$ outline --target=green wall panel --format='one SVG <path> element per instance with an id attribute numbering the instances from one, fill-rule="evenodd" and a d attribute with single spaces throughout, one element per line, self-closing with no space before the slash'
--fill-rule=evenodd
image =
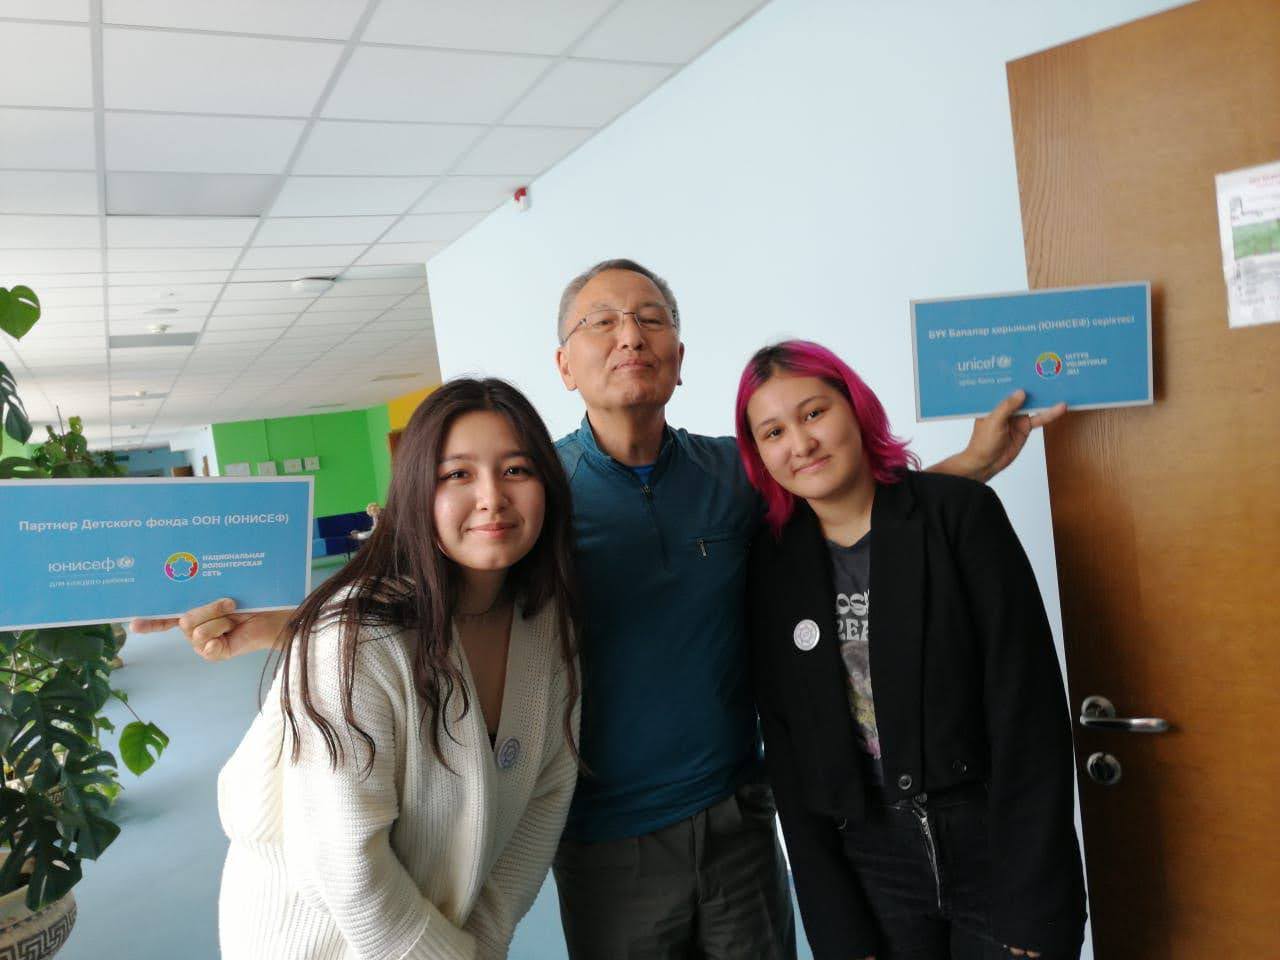
<path id="1" fill-rule="evenodd" d="M 309 416 L 213 424 L 213 437 L 219 463 L 224 471 L 227 463 L 248 462 L 255 476 L 258 462 L 269 460 L 275 461 L 279 475 L 284 475 L 283 461 L 291 458 L 320 457 L 320 469 L 314 472 L 314 510 L 316 516 L 363 511 L 370 501 L 384 502 L 390 470 L 390 459 L 386 444 L 389 421 L 386 405 L 365 410 Z"/>
<path id="2" fill-rule="evenodd" d="M 257 475 L 257 463 L 270 459 L 265 423 L 262 419 L 251 421 L 242 421 L 213 425 L 213 438 L 220 468 L 225 473 L 228 464 L 246 462 L 251 465 L 251 473 Z"/>
<path id="3" fill-rule="evenodd" d="M 272 419 L 264 422 L 268 448 L 272 457 L 277 463 L 277 472 L 282 475 L 285 473 L 283 459 L 299 459 L 316 455 L 313 422 L 316 418 L 309 416 Z"/>
<path id="4" fill-rule="evenodd" d="M 364 410 L 313 417 L 313 424 L 317 454 L 320 458 L 321 469 L 316 476 L 315 511 L 317 516 L 360 511 L 375 497 L 374 472 L 370 457 L 366 418 Z"/>
<path id="5" fill-rule="evenodd" d="M 385 506 L 391 471 L 391 462 L 388 438 L 390 427 L 389 408 L 386 404 L 370 408 L 366 412 L 367 426 L 371 457 L 374 474 L 375 490 L 374 500 Z"/>

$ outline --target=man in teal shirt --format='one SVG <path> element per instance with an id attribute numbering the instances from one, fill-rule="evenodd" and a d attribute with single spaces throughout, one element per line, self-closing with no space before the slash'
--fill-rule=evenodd
<path id="1" fill-rule="evenodd" d="M 556 360 L 564 385 L 582 395 L 587 411 L 579 429 L 557 443 L 573 491 L 577 570 L 585 599 L 581 749 L 585 765 L 554 868 L 566 937 L 573 960 L 706 958 L 780 960 L 795 956 L 795 934 L 784 862 L 776 839 L 772 798 L 759 769 L 756 719 L 749 691 L 744 611 L 746 556 L 761 511 L 739 461 L 733 439 L 696 436 L 668 426 L 664 409 L 679 382 L 684 350 L 675 295 L 660 277 L 631 260 L 600 262 L 570 283 L 561 299 Z M 1053 418 L 1011 418 L 1023 398 L 1016 394 L 976 427 L 969 450 L 932 469 L 987 479 L 1015 457 L 1031 427 Z"/>

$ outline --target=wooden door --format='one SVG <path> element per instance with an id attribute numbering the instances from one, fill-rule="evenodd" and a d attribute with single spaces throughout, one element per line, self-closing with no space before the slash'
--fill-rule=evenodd
<path id="1" fill-rule="evenodd" d="M 1280 385 L 1280 325 L 1228 329 L 1213 176 L 1280 158 L 1280 0 L 1206 0 L 1012 62 L 1008 70 L 1029 283 L 1033 288 L 1148 279 L 1153 283 L 1155 406 L 1076 414 L 1049 429 L 1045 437 L 1072 706 L 1095 694 L 1112 700 L 1121 716 L 1167 717 L 1173 730 L 1155 735 L 1075 729 L 1096 955 L 1102 960 L 1280 957 Z M 1123 767 L 1120 781 L 1108 787 L 1091 780 L 1083 764 L 1093 752 L 1111 753 Z"/>

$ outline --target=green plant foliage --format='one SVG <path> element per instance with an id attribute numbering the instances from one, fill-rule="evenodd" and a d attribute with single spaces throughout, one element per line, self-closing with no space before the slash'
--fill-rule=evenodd
<path id="1" fill-rule="evenodd" d="M 110 684 L 118 640 L 110 625 L 85 625 L 20 631 L 0 631 L 0 758 L 3 762 L 3 784 L 0 788 L 0 847 L 9 852 L 0 872 L 0 894 L 27 886 L 26 903 L 33 911 L 61 897 L 81 879 L 83 860 L 96 860 L 110 845 L 121 829 L 111 818 L 111 805 L 120 792 L 116 757 L 102 746 L 100 735 L 115 729 L 101 711 L 113 696 L 127 706 L 127 696 Z M 28 460 L 14 457 L 0 460 L 0 476 L 35 481 L 52 476 L 116 476 L 123 472 L 111 456 L 89 452 L 80 418 L 72 417 L 65 433 L 49 429 L 49 438 Z M 118 750 L 130 770 L 139 775 L 151 766 L 170 741 L 163 731 L 139 718 L 123 727 Z"/>
<path id="2" fill-rule="evenodd" d="M 119 739 L 119 746 L 121 757 L 130 771 L 139 776 L 152 766 L 169 743 L 167 735 L 154 724 L 134 721 L 124 727 Z"/>
<path id="3" fill-rule="evenodd" d="M 16 382 L 12 374 L 4 364 L 0 362 L 0 414 L 3 418 L 3 431 L 21 443 L 26 443 L 33 431 L 24 406 L 17 392 Z"/>
<path id="4" fill-rule="evenodd" d="M 41 307 L 37 295 L 28 287 L 20 285 L 10 289 L 0 288 L 0 329 L 14 338 L 20 339 L 27 334 L 41 316 Z"/>

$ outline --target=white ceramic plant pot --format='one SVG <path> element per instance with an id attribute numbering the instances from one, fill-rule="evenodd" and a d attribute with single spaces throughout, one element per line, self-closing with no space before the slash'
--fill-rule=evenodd
<path id="1" fill-rule="evenodd" d="M 66 942 L 76 919 L 76 903 L 72 892 L 34 913 L 25 906 L 26 886 L 0 896 L 0 960 L 41 960 L 54 956 Z"/>

